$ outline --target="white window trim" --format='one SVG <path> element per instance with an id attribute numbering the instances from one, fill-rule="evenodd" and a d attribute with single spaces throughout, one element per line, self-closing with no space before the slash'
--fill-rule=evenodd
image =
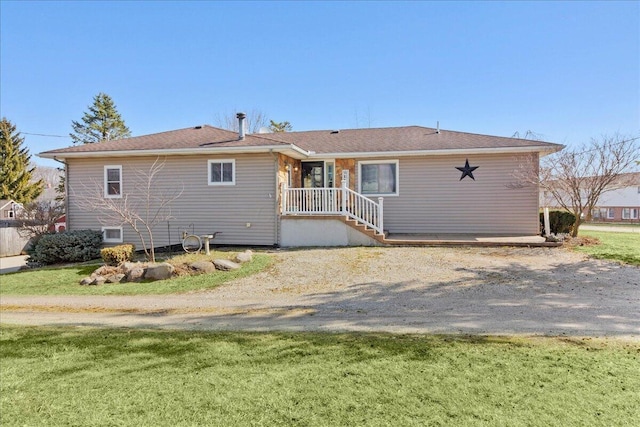
<path id="1" fill-rule="evenodd" d="M 232 186 L 236 184 L 236 170 L 235 159 L 209 159 L 207 164 L 208 176 L 208 186 Z M 232 163 L 232 182 L 212 182 L 211 165 L 219 163 Z"/>
<path id="2" fill-rule="evenodd" d="M 104 165 L 104 198 L 122 198 L 123 190 L 123 184 L 122 165 Z M 108 169 L 119 169 L 120 185 L 120 194 L 116 195 L 112 195 L 108 193 L 108 180 L 107 182 L 108 174 Z"/>
<path id="3" fill-rule="evenodd" d="M 395 159 L 391 160 L 375 160 L 359 161 L 358 165 L 357 188 L 359 193 L 367 197 L 395 197 L 399 196 L 399 160 Z M 362 183 L 362 166 L 367 164 L 395 164 L 395 181 L 396 187 L 394 193 L 374 193 L 376 194 L 370 193 L 364 194 L 361 189 Z"/>
<path id="4" fill-rule="evenodd" d="M 123 228 L 121 227 L 102 227 L 103 238 L 103 242 L 106 243 L 122 243 L 123 241 Z M 119 230 L 120 234 L 120 238 L 118 239 L 110 239 L 106 238 L 106 234 L 105 231 L 108 230 Z"/>
<path id="5" fill-rule="evenodd" d="M 607 219 L 615 219 L 615 210 L 612 208 L 608 208 L 607 215 Z"/>

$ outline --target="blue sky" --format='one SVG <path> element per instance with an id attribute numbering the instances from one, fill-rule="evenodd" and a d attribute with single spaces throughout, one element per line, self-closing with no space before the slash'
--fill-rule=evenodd
<path id="1" fill-rule="evenodd" d="M 296 130 L 420 125 L 460 131 L 505 136 L 533 131 L 549 141 L 572 145 L 610 133 L 640 134 L 640 2 L 178 2 L 20 2 L 0 1 L 0 112 L 25 133 L 69 135 L 72 120 L 79 120 L 98 92 L 110 94 L 134 136 L 208 123 L 216 126 L 218 117 L 233 111 L 260 110 L 276 121 L 290 121 Z M 70 139 L 24 135 L 31 154 L 72 144 Z M 32 156 L 38 164 L 58 164 Z"/>

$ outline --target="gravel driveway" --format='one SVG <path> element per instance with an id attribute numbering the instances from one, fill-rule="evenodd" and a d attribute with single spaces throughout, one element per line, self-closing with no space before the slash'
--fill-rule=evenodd
<path id="1" fill-rule="evenodd" d="M 3 297 L 1 321 L 6 323 L 109 326 L 219 330 L 264 330 L 381 331 L 401 333 L 447 333 L 606 336 L 640 340 L 640 268 L 589 259 L 585 255 L 560 248 L 410 248 L 392 247 L 289 250 L 273 251 L 276 263 L 268 270 L 253 276 L 235 281 L 210 291 L 178 295 L 149 296 Z"/>

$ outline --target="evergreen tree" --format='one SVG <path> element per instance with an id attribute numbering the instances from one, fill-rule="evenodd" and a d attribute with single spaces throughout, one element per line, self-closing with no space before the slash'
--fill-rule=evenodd
<path id="1" fill-rule="evenodd" d="M 285 132 L 289 132 L 292 130 L 292 126 L 288 121 L 280 122 L 275 122 L 274 120 L 270 120 L 270 123 L 269 128 L 272 132 L 276 133 Z"/>
<path id="2" fill-rule="evenodd" d="M 22 204 L 29 203 L 38 197 L 44 189 L 43 181 L 32 182 L 32 174 L 36 167 L 30 167 L 30 156 L 26 147 L 22 147 L 24 140 L 17 131 L 15 126 L 7 119 L 3 117 L 0 123 L 0 199 L 10 199 Z"/>
<path id="3" fill-rule="evenodd" d="M 92 105 L 88 107 L 89 111 L 85 112 L 81 122 L 76 121 L 72 121 L 73 132 L 69 134 L 74 144 L 79 143 L 87 144 L 124 138 L 131 136 L 129 129 L 120 115 L 117 110 L 114 101 L 106 94 L 100 93 L 94 97 L 94 101 Z"/>

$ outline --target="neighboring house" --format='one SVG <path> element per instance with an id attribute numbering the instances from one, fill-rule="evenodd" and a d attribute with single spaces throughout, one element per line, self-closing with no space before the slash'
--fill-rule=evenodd
<path id="1" fill-rule="evenodd" d="M 4 221 L 16 219 L 18 211 L 23 207 L 22 204 L 15 202 L 12 200 L 2 199 L 0 202 L 0 220 L 4 220 Z"/>
<path id="2" fill-rule="evenodd" d="M 596 207 L 591 211 L 591 217 L 593 221 L 602 222 L 633 222 L 638 223 L 640 220 L 640 173 L 627 173 L 620 176 L 616 185 L 621 187 L 614 190 L 604 193 L 600 198 Z"/>
<path id="3" fill-rule="evenodd" d="M 636 223 L 640 222 L 640 172 L 621 174 L 618 178 L 612 185 L 613 189 L 602 194 L 595 208 L 591 212 L 583 211 L 583 217 L 588 221 L 603 222 Z M 558 208 L 559 204 L 546 192 L 541 192 L 541 203 L 553 208 Z"/>
<path id="4" fill-rule="evenodd" d="M 370 244 L 384 241 L 384 234 L 465 233 L 496 235 L 539 235 L 539 188 L 535 185 L 524 184 L 514 185 L 514 171 L 528 161 L 527 167 L 538 167 L 539 157 L 562 149 L 561 145 L 537 141 L 465 133 L 414 126 L 388 128 L 253 134 L 237 133 L 205 125 L 149 135 L 47 151 L 38 156 L 64 161 L 67 166 L 67 229 L 103 229 L 106 243 L 136 242 L 137 236 L 127 227 L 115 222 L 106 223 L 104 214 L 81 209 L 78 202 L 97 185 L 105 198 L 130 200 L 144 193 L 133 184 L 136 175 L 147 170 L 159 157 L 165 165 L 154 181 L 154 191 L 158 194 L 183 188 L 182 194 L 172 205 L 173 220 L 154 231 L 156 246 L 180 243 L 181 232 L 185 230 L 202 235 L 221 231 L 213 243 L 235 245 L 271 245 L 292 246 Z"/>

